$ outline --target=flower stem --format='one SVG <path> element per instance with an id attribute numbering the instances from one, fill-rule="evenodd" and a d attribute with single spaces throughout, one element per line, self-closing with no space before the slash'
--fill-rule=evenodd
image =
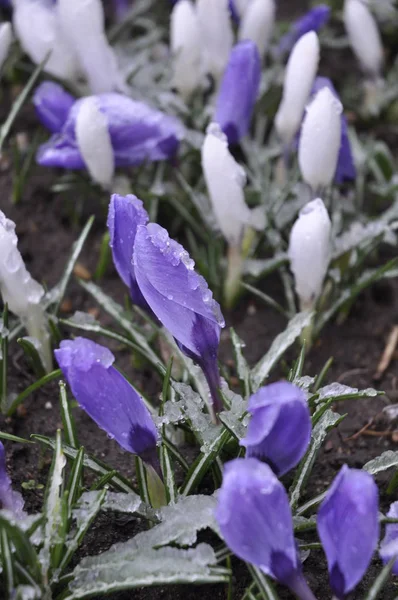
<path id="1" fill-rule="evenodd" d="M 239 292 L 242 273 L 244 260 L 243 259 L 241 249 L 239 246 L 229 246 L 228 249 L 227 259 L 228 263 L 227 274 L 224 284 L 224 299 L 227 309 L 231 309 L 235 302 L 237 296 Z"/>
<path id="2" fill-rule="evenodd" d="M 290 590 L 296 595 L 299 600 L 317 600 L 307 583 L 302 574 L 299 574 L 289 585 Z"/>

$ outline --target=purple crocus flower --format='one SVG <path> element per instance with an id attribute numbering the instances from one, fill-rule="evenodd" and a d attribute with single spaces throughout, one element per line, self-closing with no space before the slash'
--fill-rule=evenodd
<path id="1" fill-rule="evenodd" d="M 22 518 L 25 514 L 23 510 L 24 502 L 22 496 L 19 492 L 13 491 L 11 481 L 7 473 L 6 466 L 6 458 L 4 446 L 0 440 L 0 509 L 5 509 L 13 513 L 16 518 Z"/>
<path id="2" fill-rule="evenodd" d="M 182 351 L 200 365 L 208 381 L 215 409 L 218 413 L 223 408 L 218 392 L 220 381 L 217 358 L 221 327 L 225 325 L 218 303 L 214 300 L 205 280 L 194 271 L 194 262 L 182 246 L 170 238 L 166 230 L 153 222 L 145 226 L 138 226 L 134 244 L 133 263 L 136 281 L 143 296 L 155 315 L 174 337 Z"/>
<path id="3" fill-rule="evenodd" d="M 154 422 L 141 397 L 130 384 L 113 365 L 114 357 L 110 350 L 86 338 L 79 337 L 75 339 L 62 341 L 59 349 L 55 350 L 55 355 L 59 365 L 79 405 L 111 438 L 115 439 L 122 448 L 141 457 L 144 461 L 151 465 L 159 472 L 159 465 L 156 447 L 158 436 Z"/>
<path id="4" fill-rule="evenodd" d="M 336 171 L 334 179 L 336 183 L 341 183 L 348 180 L 355 180 L 356 176 L 356 169 L 354 163 L 353 157 L 348 135 L 348 127 L 347 120 L 343 112 L 341 115 L 341 141 Z M 325 77 L 316 77 L 311 93 L 311 97 L 314 97 L 323 88 L 327 86 L 340 103 L 339 96 L 330 79 Z"/>
<path id="5" fill-rule="evenodd" d="M 387 563 L 395 557 L 396 559 L 392 569 L 393 575 L 398 575 L 398 523 L 396 524 L 391 523 L 386 525 L 385 537 L 383 539 L 381 543 L 379 553 L 383 563 Z M 398 519 L 398 501 L 391 504 L 387 517 L 394 519 Z"/>
<path id="6" fill-rule="evenodd" d="M 114 8 L 117 20 L 121 22 L 129 11 L 131 3 L 130 0 L 113 0 Z"/>
<path id="7" fill-rule="evenodd" d="M 217 100 L 214 121 L 218 123 L 228 139 L 229 144 L 237 144 L 248 131 L 254 107 L 258 94 L 261 75 L 261 62 L 256 44 L 249 40 L 238 43 L 232 50 L 221 84 Z"/>
<path id="8" fill-rule="evenodd" d="M 303 577 L 294 537 L 292 515 L 287 494 L 283 486 L 268 466 L 254 458 L 236 459 L 225 465 L 222 485 L 219 493 L 216 514 L 221 533 L 228 547 L 240 558 L 258 567 L 267 575 L 289 587 L 301 600 L 310 600 L 314 598 Z"/>
<path id="9" fill-rule="evenodd" d="M 33 103 L 40 120 L 45 127 L 53 133 L 57 133 L 61 131 L 68 118 L 69 112 L 76 100 L 73 96 L 66 91 L 61 85 L 49 81 L 45 81 L 37 88 L 33 96 Z"/>
<path id="10" fill-rule="evenodd" d="M 365 574 L 377 545 L 379 537 L 378 496 L 377 486 L 371 475 L 361 470 L 351 469 L 344 465 L 335 479 L 318 512 L 317 528 L 327 559 L 332 590 L 336 597 L 341 600 L 355 588 Z"/>
<path id="11" fill-rule="evenodd" d="M 305 394 L 300 388 L 288 382 L 278 382 L 263 387 L 250 397 L 248 405 L 248 410 L 252 415 L 246 438 L 241 441 L 241 445 L 247 447 L 247 456 L 263 459 L 269 464 L 277 476 L 283 475 L 295 466 L 304 455 L 310 441 L 311 433 L 311 419 Z"/>
<path id="12" fill-rule="evenodd" d="M 134 244 L 138 226 L 147 224 L 149 220 L 148 212 L 144 209 L 142 201 L 132 195 L 125 197 L 115 194 L 111 198 L 108 215 L 108 219 L 107 223 L 110 235 L 110 245 L 112 249 L 113 261 L 120 277 L 129 288 L 132 301 L 137 305 L 152 315 L 152 312 L 148 305 L 139 288 L 136 279 L 132 259 Z"/>
<path id="13" fill-rule="evenodd" d="M 135 101 L 128 97 L 117 93 L 106 93 L 95 96 L 98 109 L 105 115 L 108 122 L 110 138 L 114 152 L 115 166 L 122 167 L 141 164 L 146 161 L 158 161 L 171 158 L 176 154 L 180 141 L 184 134 L 184 128 L 178 119 L 153 109 L 144 103 Z M 77 115 L 83 103 L 91 97 L 85 98 L 75 101 L 71 107 L 65 121 L 65 96 L 59 107 L 56 100 L 60 95 L 59 89 L 49 86 L 43 89 L 41 85 L 38 92 L 39 104 L 46 107 L 45 119 L 39 109 L 39 116 L 45 125 L 63 122 L 62 128 L 53 135 L 50 140 L 39 148 L 37 159 L 38 163 L 45 166 L 60 167 L 71 169 L 82 169 L 86 167 L 80 152 L 76 138 L 76 121 Z"/>
<path id="14" fill-rule="evenodd" d="M 279 54 L 283 54 L 288 53 L 302 36 L 311 31 L 317 32 L 325 25 L 329 18 L 331 10 L 329 6 L 321 4 L 321 5 L 315 7 L 310 10 L 302 17 L 294 22 L 287 34 L 283 36 L 279 44 L 278 51 Z"/>

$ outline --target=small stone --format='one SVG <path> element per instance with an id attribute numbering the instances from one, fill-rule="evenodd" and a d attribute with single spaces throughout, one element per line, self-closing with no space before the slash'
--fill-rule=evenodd
<path id="1" fill-rule="evenodd" d="M 92 276 L 90 272 L 85 266 L 80 263 L 76 263 L 73 271 L 76 276 L 81 279 L 85 280 L 89 280 L 93 277 Z"/>
<path id="2" fill-rule="evenodd" d="M 73 307 L 71 299 L 65 298 L 62 302 L 60 306 L 60 311 L 64 313 L 68 313 L 72 311 Z"/>
<path id="3" fill-rule="evenodd" d="M 394 443 L 398 443 L 398 430 L 396 430 L 392 432 L 392 434 L 391 438 L 393 442 Z"/>
<path id="4" fill-rule="evenodd" d="M 53 407 L 52 403 L 49 401 L 48 400 L 45 404 L 45 406 L 44 406 L 46 410 L 51 410 Z"/>
<path id="5" fill-rule="evenodd" d="M 247 314 L 250 316 L 254 316 L 256 314 L 257 310 L 254 304 L 249 304 L 249 305 L 247 309 Z"/>
<path id="6" fill-rule="evenodd" d="M 26 417 L 27 413 L 26 407 L 22 404 L 20 404 L 17 408 L 17 415 L 20 417 Z"/>
<path id="7" fill-rule="evenodd" d="M 100 313 L 100 309 L 97 307 L 92 307 L 87 310 L 87 313 L 92 316 L 96 319 L 99 317 Z"/>

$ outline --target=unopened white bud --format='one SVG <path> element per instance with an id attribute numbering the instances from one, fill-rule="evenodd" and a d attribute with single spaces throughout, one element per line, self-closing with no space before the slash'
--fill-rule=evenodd
<path id="1" fill-rule="evenodd" d="M 275 0 L 253 0 L 247 7 L 242 18 L 239 30 L 239 40 L 251 40 L 256 44 L 261 58 L 265 57 L 273 31 L 275 20 Z"/>
<path id="2" fill-rule="evenodd" d="M 23 49 L 35 64 L 39 64 L 49 54 L 44 70 L 49 73 L 61 79 L 72 80 L 76 78 L 78 73 L 78 60 L 73 48 L 66 39 L 59 22 L 57 8 L 50 3 L 46 4 L 41 0 L 13 0 L 13 24 L 16 35 Z"/>
<path id="3" fill-rule="evenodd" d="M 38 339 L 44 364 L 47 370 L 51 370 L 51 352 L 49 342 L 49 336 L 47 328 L 47 320 L 41 303 L 44 296 L 44 289 L 37 281 L 33 279 L 27 270 L 21 255 L 17 247 L 18 241 L 15 231 L 15 223 L 7 218 L 0 209 L 0 292 L 4 303 L 7 303 L 9 310 L 21 319 L 31 337 Z"/>
<path id="4" fill-rule="evenodd" d="M 233 34 L 228 3 L 228 0 L 197 0 L 197 10 L 200 26 L 203 52 L 205 65 L 205 70 L 212 75 L 218 82 L 223 74 L 228 61 L 233 42 Z"/>
<path id="5" fill-rule="evenodd" d="M 275 126 L 278 134 L 285 146 L 290 145 L 301 124 L 302 119 L 305 107 L 307 103 L 317 70 L 320 56 L 320 50 L 319 41 L 316 33 L 311 31 L 300 38 L 294 47 L 291 53 L 287 64 L 285 76 L 282 100 L 275 118 Z"/>
<path id="6" fill-rule="evenodd" d="M 171 23 L 170 34 L 174 71 L 173 84 L 184 98 L 189 98 L 192 93 L 200 84 L 202 77 L 202 46 L 199 22 L 195 6 L 190 0 L 179 0 L 174 7 L 171 16 Z"/>
<path id="7" fill-rule="evenodd" d="M 222 132 L 218 124 L 213 123 L 208 126 L 205 140 L 202 149 L 202 166 L 205 180 L 212 205 L 220 229 L 230 246 L 240 247 L 245 226 L 250 218 L 250 211 L 246 204 L 243 190 L 246 180 L 245 171 L 235 160 L 229 151 L 226 137 Z"/>
<path id="8" fill-rule="evenodd" d="M 95 97 L 88 97 L 81 101 L 76 120 L 75 134 L 79 149 L 88 170 L 93 180 L 107 189 L 111 186 L 114 173 L 114 155 L 106 116 L 100 111 L 97 105 L 97 101 Z"/>
<path id="9" fill-rule="evenodd" d="M 254 0 L 232 0 L 232 3 L 237 15 L 241 20 L 246 11 L 249 6 L 253 1 Z"/>
<path id="10" fill-rule="evenodd" d="M 331 256 L 331 222 L 327 211 L 322 200 L 318 198 L 306 204 L 300 212 L 298 217 L 291 230 L 288 253 L 290 261 L 290 267 L 295 279 L 295 285 L 302 310 L 312 308 L 320 294 Z"/>
<path id="11" fill-rule="evenodd" d="M 345 0 L 344 9 L 344 23 L 352 48 L 364 71 L 373 77 L 377 77 L 380 73 L 383 61 L 383 50 L 380 35 L 377 24 L 369 8 L 365 2 L 360 0 Z"/>
<path id="12" fill-rule="evenodd" d="M 62 29 L 69 43 L 76 52 L 92 93 L 97 94 L 114 91 L 122 87 L 122 80 L 118 70 L 116 57 L 113 50 L 107 40 L 105 29 L 105 17 L 101 0 L 58 0 L 57 6 Z"/>
<path id="13" fill-rule="evenodd" d="M 8 22 L 0 24 L 0 70 L 3 65 L 8 55 L 9 49 L 13 39 L 11 24 Z"/>
<path id="14" fill-rule="evenodd" d="M 329 88 L 324 87 L 317 94 L 307 109 L 301 132 L 298 154 L 299 165 L 304 181 L 309 184 L 314 191 L 330 185 L 335 175 L 341 141 L 341 121 L 342 105 Z"/>

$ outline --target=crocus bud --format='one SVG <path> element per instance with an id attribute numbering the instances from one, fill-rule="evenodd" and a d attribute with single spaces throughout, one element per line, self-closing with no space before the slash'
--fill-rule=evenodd
<path id="1" fill-rule="evenodd" d="M 9 51 L 13 38 L 11 24 L 8 22 L 0 24 L 0 69 L 1 69 L 8 55 Z"/>
<path id="2" fill-rule="evenodd" d="M 386 525 L 385 536 L 381 543 L 379 553 L 381 560 L 386 564 L 395 557 L 396 558 L 392 570 L 393 575 L 398 575 L 398 523 L 390 523 Z M 392 503 L 386 517 L 392 519 L 398 519 L 398 500 L 397 502 Z"/>
<path id="3" fill-rule="evenodd" d="M 299 144 L 298 159 L 300 168 L 304 181 L 311 187 L 313 191 L 317 191 L 331 184 L 336 171 L 341 139 L 341 120 L 342 106 L 329 89 L 325 86 L 316 95 L 308 107 L 303 123 Z"/>
<path id="4" fill-rule="evenodd" d="M 233 246 L 240 246 L 245 227 L 250 217 L 250 211 L 246 204 L 243 190 L 246 180 L 245 171 L 235 160 L 228 149 L 227 137 L 222 133 L 218 124 L 209 124 L 202 150 L 202 166 L 205 180 L 218 225 L 228 243 Z"/>
<path id="5" fill-rule="evenodd" d="M 247 436 L 240 443 L 247 449 L 246 456 L 266 460 L 277 476 L 282 476 L 297 465 L 307 450 L 311 435 L 311 419 L 305 394 L 299 387 L 287 382 L 278 382 L 263 387 L 256 393 L 249 398 L 248 409 L 252 416 L 248 427 Z"/>
<path id="6" fill-rule="evenodd" d="M 58 7 L 49 2 L 44 2 L 40 0 L 13 0 L 13 26 L 17 37 L 23 49 L 35 64 L 39 64 L 49 54 L 45 67 L 45 71 L 61 79 L 70 80 L 76 79 L 79 69 L 79 62 L 73 47 L 68 41 L 65 36 L 58 18 Z"/>
<path id="7" fill-rule="evenodd" d="M 75 51 L 88 82 L 91 92 L 95 94 L 113 91 L 122 87 L 122 79 L 117 66 L 116 55 L 107 40 L 105 29 L 105 19 L 103 7 L 101 0 L 58 0 L 57 6 L 62 29 L 70 45 Z"/>
<path id="8" fill-rule="evenodd" d="M 261 59 L 263 59 L 267 51 L 274 27 L 275 19 L 275 0 L 252 0 L 246 9 L 242 18 L 239 29 L 239 40 L 250 40 L 254 42 L 258 49 Z"/>
<path id="9" fill-rule="evenodd" d="M 166 230 L 153 222 L 146 226 L 138 226 L 134 244 L 133 263 L 136 280 L 142 294 L 155 315 L 174 337 L 182 351 L 199 364 L 207 378 L 215 410 L 220 411 L 222 407 L 218 392 L 220 381 L 217 359 L 221 328 L 224 327 L 224 321 L 218 303 L 214 300 L 205 280 L 194 271 L 194 262 L 182 246 L 170 238 Z"/>
<path id="10" fill-rule="evenodd" d="M 237 44 L 231 52 L 228 64 L 221 82 L 219 93 L 217 99 L 215 112 L 213 120 L 218 123 L 228 139 L 228 144 L 237 144 L 244 135 L 248 132 L 254 107 L 258 94 L 261 75 L 261 68 L 260 59 L 256 45 L 250 40 Z"/>
<path id="11" fill-rule="evenodd" d="M 145 461 L 158 469 L 158 459 L 156 449 L 158 436 L 155 424 L 142 398 L 130 384 L 113 365 L 115 359 L 110 350 L 86 338 L 79 337 L 75 339 L 62 341 L 59 349 L 55 350 L 56 359 L 79 405 L 97 424 L 101 428 L 125 450 L 139 456 Z"/>
<path id="12" fill-rule="evenodd" d="M 350 469 L 345 464 L 335 479 L 318 511 L 317 524 L 318 531 L 327 559 L 332 590 L 338 600 L 343 600 L 349 592 L 353 590 L 365 574 L 378 543 L 379 533 L 378 498 L 378 488 L 371 475 L 362 470 Z"/>
<path id="13" fill-rule="evenodd" d="M 307 103 L 314 80 L 318 66 L 320 50 L 318 36 L 313 30 L 300 38 L 294 47 L 289 58 L 286 69 L 282 99 L 275 118 L 275 126 L 279 136 L 286 148 L 289 147 L 300 126 L 305 107 Z"/>
<path id="14" fill-rule="evenodd" d="M 171 17 L 170 37 L 171 41 L 171 49 L 173 56 L 173 66 L 174 70 L 173 85 L 185 99 L 189 99 L 194 90 L 199 86 L 202 78 L 202 42 L 199 21 L 196 9 L 191 0 L 179 0 L 172 10 Z"/>
<path id="15" fill-rule="evenodd" d="M 49 372 L 51 368 L 51 359 L 50 340 L 47 328 L 47 320 L 41 302 L 44 296 L 44 289 L 38 282 L 33 279 L 27 270 L 21 255 L 17 248 L 18 240 L 15 231 L 15 223 L 10 220 L 0 210 L 0 292 L 4 303 L 7 303 L 9 310 L 20 318 L 28 331 L 29 335 L 37 339 L 40 343 L 40 353 L 45 367 Z"/>
<path id="16" fill-rule="evenodd" d="M 383 61 L 383 49 L 379 31 L 375 20 L 367 4 L 361 0 L 345 0 L 343 14 L 345 27 L 353 50 L 364 71 L 372 78 L 377 78 L 380 74 Z"/>
<path id="17" fill-rule="evenodd" d="M 353 155 L 350 144 L 348 133 L 348 127 L 347 120 L 343 112 L 341 114 L 341 137 L 336 170 L 334 176 L 334 181 L 337 183 L 341 183 L 348 180 L 355 180 L 356 176 L 356 169 L 354 163 Z M 338 102 L 340 102 L 339 96 L 330 79 L 323 77 L 316 77 L 311 94 L 313 98 L 321 90 L 327 86 Z"/>
<path id="18" fill-rule="evenodd" d="M 322 200 L 318 198 L 304 205 L 297 220 L 294 224 L 290 236 L 288 253 L 290 261 L 290 267 L 294 276 L 296 290 L 300 301 L 301 309 L 304 310 L 312 308 L 320 294 L 330 259 L 331 253 L 330 237 L 331 233 L 331 223 L 328 213 Z"/>
<path id="19" fill-rule="evenodd" d="M 228 0 L 197 0 L 197 11 L 201 32 L 202 47 L 204 53 L 205 71 L 211 74 L 218 83 L 227 64 L 230 53 L 233 43 L 233 34 L 228 5 Z"/>
<path id="20" fill-rule="evenodd" d="M 65 91 L 63 87 L 53 82 L 45 81 L 38 86 L 35 91 L 33 97 L 33 103 L 42 124 L 53 133 L 57 133 L 61 131 L 68 118 L 69 112 L 76 100 L 72 95 Z"/>
<path id="21" fill-rule="evenodd" d="M 135 275 L 132 259 L 134 244 L 138 226 L 147 224 L 149 220 L 148 212 L 144 209 L 142 201 L 131 195 L 124 197 L 113 193 L 110 203 L 107 223 L 110 235 L 110 246 L 112 249 L 113 260 L 119 275 L 123 281 L 129 288 L 132 301 L 146 311 L 152 313 L 138 286 Z"/>
<path id="22" fill-rule="evenodd" d="M 13 491 L 11 481 L 7 473 L 6 464 L 6 458 L 4 446 L 0 440 L 0 510 L 5 509 L 13 513 L 16 518 L 22 518 L 25 514 L 23 510 L 24 504 L 22 496 L 19 492 Z"/>
<path id="23" fill-rule="evenodd" d="M 135 101 L 121 94 L 112 93 L 95 96 L 96 106 L 106 119 L 114 155 L 115 167 L 122 167 L 171 158 L 175 155 L 180 141 L 184 135 L 184 128 L 179 120 L 154 109 L 143 103 Z M 40 147 L 37 156 L 38 163 L 45 166 L 61 167 L 69 169 L 85 169 L 85 164 L 76 137 L 76 126 L 77 116 L 83 104 L 92 102 L 92 97 L 87 97 L 76 101 L 69 111 L 68 116 L 61 130 L 46 143 Z M 47 88 L 42 94 L 41 102 L 46 104 L 48 110 L 53 111 L 55 121 L 59 115 L 55 101 L 46 99 L 46 95 L 52 96 L 52 90 Z M 44 122 L 45 126 L 49 118 L 48 113 Z M 42 118 L 40 111 L 38 116 Z"/>
<path id="24" fill-rule="evenodd" d="M 269 466 L 253 458 L 247 459 L 236 459 L 226 464 L 224 468 L 222 487 L 219 492 L 216 516 L 222 536 L 228 546 L 239 558 L 256 566 L 267 575 L 287 586 L 302 600 L 315 600 L 303 577 L 293 532 L 293 521 L 288 496 L 282 484 L 273 473 Z"/>
<path id="25" fill-rule="evenodd" d="M 331 10 L 329 6 L 321 4 L 308 11 L 305 15 L 294 22 L 288 33 L 283 36 L 278 47 L 278 53 L 281 54 L 288 53 L 294 45 L 302 36 L 311 31 L 317 32 L 325 25 L 329 18 Z"/>
<path id="26" fill-rule="evenodd" d="M 76 119 L 76 128 L 75 133 L 78 148 L 86 167 L 94 181 L 98 183 L 106 189 L 110 188 L 113 178 L 115 165 L 111 138 L 109 132 L 107 118 L 99 109 L 96 97 L 89 97 L 80 105 Z"/>

